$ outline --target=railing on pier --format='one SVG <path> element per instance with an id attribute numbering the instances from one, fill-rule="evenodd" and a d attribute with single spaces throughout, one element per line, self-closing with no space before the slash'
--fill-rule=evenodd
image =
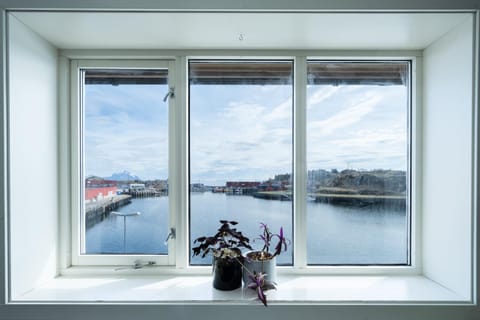
<path id="1" fill-rule="evenodd" d="M 134 191 L 131 191 L 127 193 L 132 196 L 134 198 L 153 197 L 157 197 L 165 195 L 167 195 L 167 193 L 154 190 L 138 190 Z"/>

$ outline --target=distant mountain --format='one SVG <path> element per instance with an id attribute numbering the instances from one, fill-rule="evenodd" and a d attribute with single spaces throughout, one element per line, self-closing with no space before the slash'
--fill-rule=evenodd
<path id="1" fill-rule="evenodd" d="M 135 175 L 131 175 L 130 172 L 126 171 L 122 171 L 124 172 L 114 173 L 109 177 L 105 177 L 106 180 L 123 181 L 130 181 L 141 180 L 141 178 Z"/>

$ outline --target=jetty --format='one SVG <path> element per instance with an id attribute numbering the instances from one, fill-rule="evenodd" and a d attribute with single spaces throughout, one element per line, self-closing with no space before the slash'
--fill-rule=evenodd
<path id="1" fill-rule="evenodd" d="M 402 209 L 406 207 L 406 199 L 405 195 L 383 195 L 361 194 L 324 193 L 308 193 L 308 199 L 309 201 L 321 203 L 326 203 L 334 205 L 352 206 L 359 207 L 364 207 L 373 205 L 378 206 L 385 206 Z M 291 192 L 283 191 L 263 191 L 252 194 L 256 198 L 269 200 L 292 201 L 292 196 Z"/>
<path id="2" fill-rule="evenodd" d="M 292 196 L 291 192 L 279 191 L 258 191 L 260 192 L 253 193 L 253 197 L 263 199 L 271 200 L 290 201 L 292 200 Z"/>
<path id="3" fill-rule="evenodd" d="M 117 196 L 107 198 L 93 202 L 85 203 L 85 219 L 86 227 L 88 228 L 103 220 L 110 212 L 117 209 L 130 203 L 132 196 L 130 195 L 115 195 Z"/>
<path id="4" fill-rule="evenodd" d="M 372 205 L 380 205 L 402 209 L 406 207 L 406 199 L 405 195 L 380 195 L 358 194 L 343 194 L 321 193 L 308 194 L 309 199 L 315 202 L 326 203 L 336 205 L 346 205 L 360 207 L 364 207 Z"/>

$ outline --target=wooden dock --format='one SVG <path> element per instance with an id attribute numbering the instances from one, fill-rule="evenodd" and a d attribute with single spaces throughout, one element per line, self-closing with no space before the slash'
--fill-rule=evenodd
<path id="1" fill-rule="evenodd" d="M 97 223 L 101 221 L 112 211 L 130 203 L 132 196 L 130 195 L 118 195 L 113 197 L 108 198 L 94 202 L 86 203 L 85 206 L 85 219 L 86 227 L 88 228 L 93 226 Z"/>

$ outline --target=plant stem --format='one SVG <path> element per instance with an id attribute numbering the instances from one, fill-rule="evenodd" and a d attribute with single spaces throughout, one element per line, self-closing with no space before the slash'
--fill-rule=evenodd
<path id="1" fill-rule="evenodd" d="M 242 267 L 243 268 L 252 276 L 254 277 L 255 275 L 241 262 L 236 256 L 235 258 Z"/>

